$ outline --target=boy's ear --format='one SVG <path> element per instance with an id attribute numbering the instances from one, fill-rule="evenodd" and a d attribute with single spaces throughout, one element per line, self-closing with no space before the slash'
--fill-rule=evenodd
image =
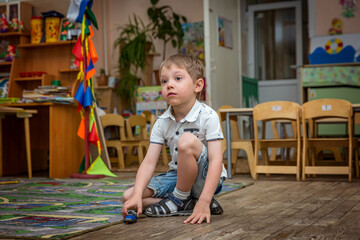
<path id="1" fill-rule="evenodd" d="M 200 78 L 196 80 L 195 85 L 195 92 L 197 93 L 201 92 L 204 86 L 204 80 L 201 78 Z"/>

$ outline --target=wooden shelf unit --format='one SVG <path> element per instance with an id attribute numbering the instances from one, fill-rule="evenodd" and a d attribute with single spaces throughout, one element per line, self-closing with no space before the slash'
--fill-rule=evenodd
<path id="1" fill-rule="evenodd" d="M 22 90 L 32 90 L 40 85 L 51 85 L 52 80 L 60 80 L 62 86 L 66 86 L 72 89 L 76 81 L 77 71 L 70 70 L 70 63 L 73 56 L 72 51 L 73 47 L 77 41 L 59 41 L 61 42 L 49 43 L 41 43 L 37 44 L 25 43 L 18 46 L 20 58 L 14 59 L 10 79 L 10 83 L 8 97 L 22 97 Z M 40 71 L 48 73 L 39 78 L 20 78 L 20 72 L 33 72 L 35 71 Z"/>
<path id="2" fill-rule="evenodd" d="M 58 71 L 61 73 L 70 73 L 74 72 L 78 73 L 79 71 L 79 69 L 62 69 Z"/>
<path id="3" fill-rule="evenodd" d="M 11 62 L 0 62 L 0 66 L 10 66 L 12 64 L 12 60 Z"/>
<path id="4" fill-rule="evenodd" d="M 25 44 L 29 43 L 30 33 L 26 32 L 8 32 L 6 33 L 0 33 L 0 38 L 1 40 L 6 39 L 11 43 L 9 44 L 15 45 L 15 47 L 17 47 L 21 44 Z"/>
<path id="5" fill-rule="evenodd" d="M 14 45 L 15 47 L 16 50 L 19 44 L 25 44 L 29 42 L 29 38 L 30 34 L 26 32 L 9 32 L 5 33 L 0 33 L 0 41 L 7 41 L 10 45 Z M 0 73 L 7 75 L 8 72 L 10 77 L 13 61 L 9 62 L 0 62 Z"/>
<path id="6" fill-rule="evenodd" d="M 33 167 L 34 171 L 48 169 L 50 178 L 70 177 L 71 174 L 77 172 L 84 154 L 84 141 L 77 136 L 77 131 L 81 117 L 76 108 L 76 104 L 32 103 L 27 103 L 21 104 L 8 104 L 8 106 L 12 106 L 38 110 L 38 114 L 30 119 L 31 139 L 31 147 L 33 158 Z M 10 81 L 8 97 L 22 97 L 23 90 L 32 90 L 40 86 L 51 85 L 52 80 L 61 80 L 61 86 L 69 86 L 73 95 L 75 94 L 78 70 L 70 70 L 71 59 L 73 58 L 72 49 L 77 41 L 62 41 L 64 42 L 32 44 L 28 42 L 23 42 L 18 46 L 19 58 L 15 58 L 11 64 Z M 3 162 L 4 175 L 9 175 L 18 174 L 24 171 L 24 166 L 26 167 L 24 155 L 22 150 L 24 143 L 19 141 L 18 135 L 21 135 L 21 123 L 14 118 L 3 119 L 4 129 L 3 136 L 8 140 L 3 142 L 3 157 L 8 160 Z M 20 72 L 47 72 L 40 77 L 20 77 Z"/>
<path id="7" fill-rule="evenodd" d="M 32 43 L 21 44 L 17 47 L 22 48 L 34 48 L 51 47 L 55 47 L 69 45 L 74 45 L 76 42 L 76 40 L 71 40 L 73 41 L 62 41 L 46 43 L 36 43 L 34 44 Z"/>

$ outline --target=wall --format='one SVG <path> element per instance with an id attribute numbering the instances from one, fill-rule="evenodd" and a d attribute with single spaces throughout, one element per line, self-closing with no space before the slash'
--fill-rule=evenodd
<path id="1" fill-rule="evenodd" d="M 315 18 L 316 36 L 328 35 L 328 30 L 331 26 L 333 18 L 339 18 L 343 23 L 343 34 L 360 33 L 360 17 L 359 0 L 357 3 L 357 9 L 354 13 L 355 16 L 350 18 L 345 18 L 342 14 L 343 10 L 339 0 L 316 0 L 315 6 L 316 10 L 314 14 L 315 14 Z"/>
<path id="2" fill-rule="evenodd" d="M 106 7 L 108 27 L 107 26 L 108 40 L 107 44 L 109 55 L 108 54 L 109 69 L 112 74 L 117 74 L 118 50 L 113 48 L 113 44 L 115 40 L 119 35 L 118 27 L 128 22 L 129 17 L 132 17 L 134 13 L 143 20 L 146 25 L 149 22 L 147 14 L 147 10 L 151 5 L 150 0 L 124 0 L 120 1 L 116 0 L 108 0 L 106 3 Z M 188 22 L 194 22 L 203 21 L 203 0 L 184 0 L 180 1 L 176 0 L 160 0 L 157 6 L 167 5 L 171 5 L 173 10 L 177 13 L 186 16 Z M 171 43 L 167 43 L 166 55 L 169 56 L 177 52 L 176 49 L 172 49 Z M 162 61 L 162 56 L 154 57 L 154 69 L 158 69 Z M 162 43 L 158 41 L 155 41 L 155 48 L 157 53 L 162 53 Z"/>
<path id="3" fill-rule="evenodd" d="M 238 22 L 239 18 L 238 14 L 239 6 L 237 0 L 230 0 L 226 1 L 226 4 L 217 0 L 208 0 L 208 5 L 203 11 L 207 11 L 209 22 L 208 31 L 205 29 L 205 39 L 209 44 L 209 48 L 205 50 L 206 54 L 205 53 L 207 67 L 206 70 L 206 80 L 208 84 L 209 103 L 214 109 L 218 109 L 221 105 L 230 105 L 234 107 L 241 107 L 241 91 L 240 80 L 241 67 L 239 63 L 240 54 L 239 39 L 239 26 Z M 219 33 L 217 21 L 219 16 L 224 17 L 232 22 L 232 49 L 226 48 L 218 44 Z"/>

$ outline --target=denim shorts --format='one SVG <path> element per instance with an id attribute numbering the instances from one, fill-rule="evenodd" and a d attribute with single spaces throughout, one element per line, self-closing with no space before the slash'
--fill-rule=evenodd
<path id="1" fill-rule="evenodd" d="M 173 192 L 176 185 L 177 179 L 177 170 L 170 170 L 166 173 L 163 173 L 153 177 L 147 187 L 154 191 L 153 197 L 163 198 L 167 196 L 167 194 Z M 191 195 L 196 198 L 199 198 L 202 192 L 205 182 L 207 174 L 209 162 L 208 157 L 208 153 L 207 149 L 205 145 L 203 145 L 202 151 L 197 161 L 198 165 L 198 174 L 194 183 L 191 191 Z M 215 195 L 221 192 L 223 183 L 225 178 L 221 177 L 219 183 L 215 192 Z"/>

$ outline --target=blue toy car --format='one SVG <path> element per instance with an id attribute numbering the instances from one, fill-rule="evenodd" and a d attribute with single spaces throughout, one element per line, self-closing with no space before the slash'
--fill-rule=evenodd
<path id="1" fill-rule="evenodd" d="M 133 210 L 129 210 L 127 215 L 125 216 L 124 221 L 125 223 L 130 224 L 137 222 L 137 213 Z"/>

